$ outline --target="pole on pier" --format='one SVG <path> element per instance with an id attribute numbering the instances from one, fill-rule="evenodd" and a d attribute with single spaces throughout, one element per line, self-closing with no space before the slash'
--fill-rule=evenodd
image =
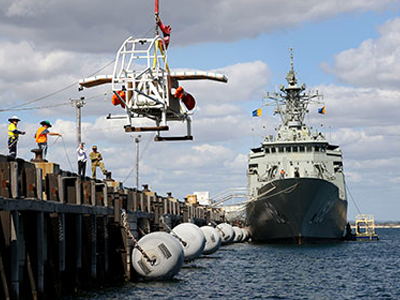
<path id="1" fill-rule="evenodd" d="M 78 148 L 82 140 L 81 139 L 81 108 L 86 104 L 84 96 L 79 99 L 71 99 L 71 104 L 76 107 L 77 128 L 77 146 Z"/>
<path id="2" fill-rule="evenodd" d="M 141 135 L 139 135 L 135 138 L 136 160 L 136 189 L 139 190 L 139 144 L 141 140 Z"/>

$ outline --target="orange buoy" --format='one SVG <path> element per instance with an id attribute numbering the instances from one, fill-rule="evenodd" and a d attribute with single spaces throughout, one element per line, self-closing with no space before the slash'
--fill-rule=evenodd
<path id="1" fill-rule="evenodd" d="M 122 108 L 125 108 L 125 105 L 120 99 L 117 95 L 113 94 L 111 101 L 114 106 L 121 105 Z M 125 102 L 125 92 L 123 91 L 118 91 L 117 93 Z"/>
<path id="2" fill-rule="evenodd" d="M 192 110 L 195 106 L 196 102 L 193 96 L 190 94 L 184 91 L 184 90 L 180 85 L 176 90 L 174 96 L 176 98 L 181 99 L 183 103 L 186 107 L 188 110 Z"/>
<path id="3" fill-rule="evenodd" d="M 184 89 L 180 86 L 176 89 L 174 96 L 175 98 L 182 99 L 182 97 L 184 93 Z"/>

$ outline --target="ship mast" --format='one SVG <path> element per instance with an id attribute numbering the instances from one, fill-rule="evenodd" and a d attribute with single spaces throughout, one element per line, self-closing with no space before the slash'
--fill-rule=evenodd
<path id="1" fill-rule="evenodd" d="M 293 49 L 290 47 L 290 69 L 286 77 L 287 83 L 287 87 L 280 85 L 280 93 L 267 94 L 266 100 L 273 103 L 276 107 L 275 112 L 281 116 L 283 125 L 292 128 L 299 128 L 303 127 L 305 114 L 308 112 L 307 108 L 309 103 L 314 102 L 319 102 L 318 100 L 322 99 L 322 95 L 317 92 L 305 92 L 306 86 L 303 82 L 302 86 L 298 86 L 298 81 L 294 70 L 293 55 Z M 313 100 L 315 97 L 317 101 Z"/>

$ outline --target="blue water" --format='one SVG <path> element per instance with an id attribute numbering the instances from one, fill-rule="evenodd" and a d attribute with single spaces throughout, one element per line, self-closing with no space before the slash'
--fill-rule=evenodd
<path id="1" fill-rule="evenodd" d="M 183 268 L 173 281 L 165 282 L 143 282 L 129 283 L 121 287 L 109 289 L 90 294 L 88 298 L 107 299 L 206 299 L 210 298 L 235 299 L 352 299 L 360 298 L 367 299 L 400 299 L 400 229 L 377 229 L 381 241 L 375 242 L 346 242 L 327 244 L 289 245 L 260 245 L 248 243 L 225 246 L 208 258 L 200 258 L 191 263 L 185 264 Z"/>

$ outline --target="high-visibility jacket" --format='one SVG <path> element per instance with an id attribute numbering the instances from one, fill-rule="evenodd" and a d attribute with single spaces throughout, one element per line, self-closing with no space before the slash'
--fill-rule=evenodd
<path id="1" fill-rule="evenodd" d="M 47 141 L 47 135 L 48 131 L 45 127 L 41 126 L 37 131 L 35 135 L 36 141 L 36 143 L 46 143 Z"/>
<path id="2" fill-rule="evenodd" d="M 14 123 L 10 123 L 8 127 L 9 138 L 10 137 L 18 138 L 20 133 L 21 132 L 17 130 L 17 126 Z"/>

